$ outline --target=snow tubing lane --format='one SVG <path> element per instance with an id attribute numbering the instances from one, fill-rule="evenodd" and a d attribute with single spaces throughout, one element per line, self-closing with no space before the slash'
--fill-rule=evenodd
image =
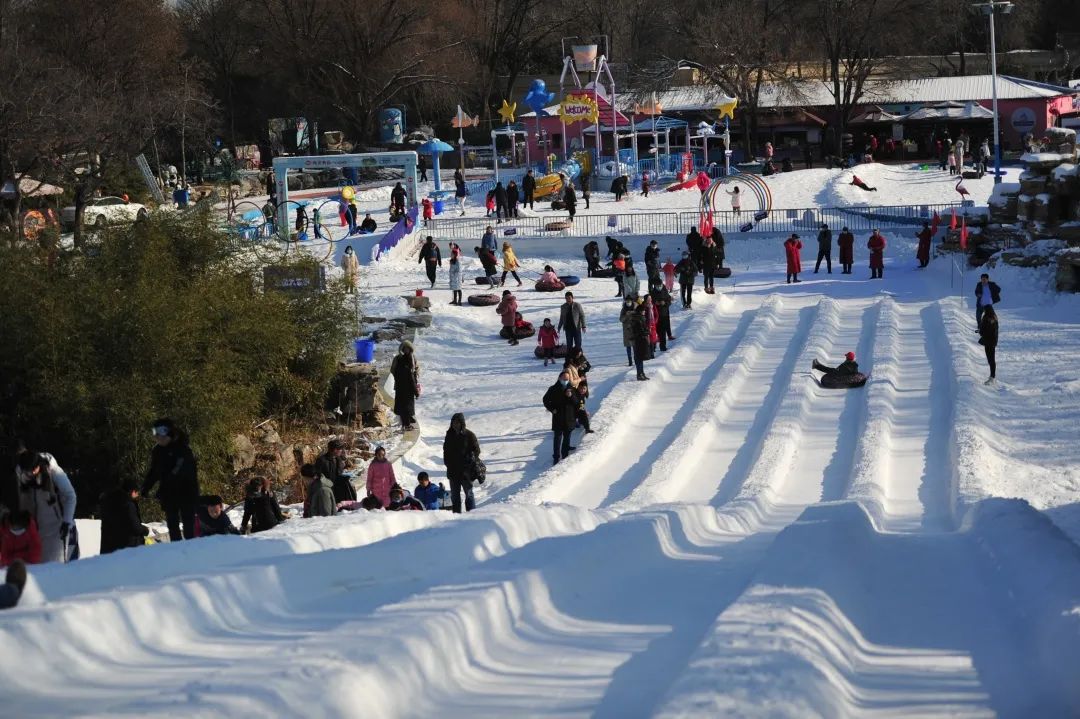
<path id="1" fill-rule="evenodd" d="M 555 284 L 545 283 L 537 281 L 535 285 L 535 290 L 539 292 L 554 292 L 559 291 L 565 288 L 564 283 Z"/>
<path id="2" fill-rule="evenodd" d="M 568 221 L 553 221 L 555 222 L 550 222 L 545 225 L 545 231 L 559 231 L 566 230 L 572 227 L 572 223 Z"/>
<path id="3" fill-rule="evenodd" d="M 868 376 L 862 373 L 857 373 L 853 375 L 825 375 L 821 377 L 820 383 L 823 388 L 834 389 L 843 389 L 856 388 L 864 386 L 868 380 Z"/>
<path id="4" fill-rule="evenodd" d="M 493 294 L 477 294 L 468 296 L 467 301 L 470 305 L 477 306 L 491 306 L 499 303 L 499 298 Z"/>
<path id="5" fill-rule="evenodd" d="M 579 276 L 566 275 L 568 276 L 560 276 L 560 279 L 564 285 L 564 286 L 568 287 L 573 286 L 579 284 L 580 280 Z"/>
<path id="6" fill-rule="evenodd" d="M 567 353 L 567 349 L 566 345 L 556 345 L 554 349 L 554 356 L 558 358 L 565 358 Z M 538 346 L 534 348 L 534 354 L 536 358 L 543 358 L 543 348 Z"/>

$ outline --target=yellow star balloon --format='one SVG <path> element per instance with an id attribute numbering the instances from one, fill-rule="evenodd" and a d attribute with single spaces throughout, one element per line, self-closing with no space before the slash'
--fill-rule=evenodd
<path id="1" fill-rule="evenodd" d="M 506 123 L 512 124 L 514 122 L 517 103 L 510 104 L 504 99 L 501 107 L 498 111 L 498 113 Z"/>
<path id="2" fill-rule="evenodd" d="M 720 112 L 719 119 L 727 117 L 733 120 L 734 118 L 733 114 L 738 102 L 737 98 L 731 97 L 726 95 L 721 97 L 716 107 L 716 109 Z"/>

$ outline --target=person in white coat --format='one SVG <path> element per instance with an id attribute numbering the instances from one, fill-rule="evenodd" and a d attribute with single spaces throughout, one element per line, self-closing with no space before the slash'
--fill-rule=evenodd
<path id="1" fill-rule="evenodd" d="M 347 292 L 351 294 L 354 293 L 358 285 L 360 269 L 360 264 L 351 246 L 347 246 L 342 261 L 342 267 L 347 285 Z"/>
<path id="2" fill-rule="evenodd" d="M 17 472 L 20 509 L 30 512 L 36 521 L 42 545 L 42 562 L 68 561 L 69 537 L 75 522 L 76 494 L 69 478 L 51 454 L 23 451 L 17 457 Z"/>

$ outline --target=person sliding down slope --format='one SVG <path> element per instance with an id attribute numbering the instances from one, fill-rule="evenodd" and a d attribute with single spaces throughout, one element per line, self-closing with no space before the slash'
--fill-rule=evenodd
<path id="1" fill-rule="evenodd" d="M 855 360 L 855 353 L 849 351 L 845 357 L 845 361 L 835 368 L 823 365 L 815 359 L 812 362 L 812 369 L 820 371 L 826 375 L 854 375 L 859 373 L 858 363 Z"/>
<path id="2" fill-rule="evenodd" d="M 877 187 L 870 187 L 862 180 L 856 175 L 853 175 L 850 185 L 853 185 L 865 191 L 877 191 Z"/>

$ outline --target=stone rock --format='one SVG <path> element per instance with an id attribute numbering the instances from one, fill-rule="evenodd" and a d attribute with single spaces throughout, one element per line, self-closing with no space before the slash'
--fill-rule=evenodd
<path id="1" fill-rule="evenodd" d="M 391 416 L 386 407 L 379 406 L 374 409 L 363 413 L 363 425 L 366 427 L 389 427 L 391 420 Z"/>
<path id="2" fill-rule="evenodd" d="M 1057 222 L 1059 217 L 1059 204 L 1056 198 L 1048 195 L 1038 195 L 1034 200 L 1029 218 L 1037 222 L 1049 224 L 1053 224 Z"/>
<path id="3" fill-rule="evenodd" d="M 431 303 L 430 297 L 424 296 L 417 297 L 415 296 L 403 296 L 402 299 L 404 299 L 411 309 L 418 311 L 430 311 Z"/>
<path id="4" fill-rule="evenodd" d="M 255 466 L 256 455 L 256 451 L 254 446 L 250 439 L 244 434 L 236 434 L 232 440 L 232 459 L 233 471 L 237 473 Z"/>
<path id="5" fill-rule="evenodd" d="M 386 322 L 388 318 L 378 317 L 372 317 L 364 316 L 361 321 L 365 324 L 381 324 Z"/>
<path id="6" fill-rule="evenodd" d="M 1020 179 L 1021 194 L 1026 195 L 1034 196 L 1040 193 L 1046 192 L 1047 184 L 1050 178 L 1047 176 L 1031 176 Z"/>
<path id="7" fill-rule="evenodd" d="M 400 341 L 404 336 L 403 328 L 385 327 L 374 331 L 372 334 L 372 338 L 377 342 Z"/>
<path id="8" fill-rule="evenodd" d="M 1013 266 L 1030 268 L 1045 266 L 1051 264 L 1051 258 L 1047 256 L 1033 253 L 1031 254 L 1010 250 L 1006 250 L 1001 252 L 998 256 L 1003 263 Z"/>
<path id="9" fill-rule="evenodd" d="M 405 327 L 416 328 L 426 328 L 432 326 L 433 316 L 429 313 L 417 313 L 419 314 L 410 315 L 399 318 L 394 322 L 401 322 Z"/>
<path id="10" fill-rule="evenodd" d="M 1076 292 L 1080 291 L 1080 254 L 1074 253 L 1060 253 L 1057 258 L 1056 287 L 1059 292 Z"/>
<path id="11" fill-rule="evenodd" d="M 277 444 L 282 441 L 273 422 L 267 422 L 253 429 L 252 434 L 254 441 L 263 444 Z"/>
<path id="12" fill-rule="evenodd" d="M 295 462 L 299 466 L 315 462 L 320 454 L 320 449 L 315 446 L 306 444 L 294 445 L 293 449 Z"/>

